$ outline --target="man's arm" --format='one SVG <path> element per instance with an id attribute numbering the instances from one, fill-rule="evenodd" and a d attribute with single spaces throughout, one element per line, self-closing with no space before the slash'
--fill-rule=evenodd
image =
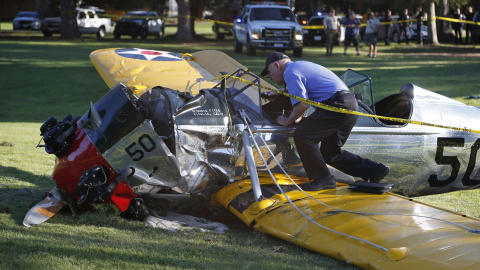
<path id="1" fill-rule="evenodd" d="M 294 123 L 298 118 L 302 116 L 309 107 L 311 105 L 301 102 L 299 102 L 294 106 L 293 111 L 287 119 L 287 117 L 279 116 L 276 120 L 276 122 L 283 126 L 288 126 Z"/>

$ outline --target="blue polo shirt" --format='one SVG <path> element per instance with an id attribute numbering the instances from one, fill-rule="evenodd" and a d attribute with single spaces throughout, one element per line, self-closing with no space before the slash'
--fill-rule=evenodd
<path id="1" fill-rule="evenodd" d="M 345 35 L 359 35 L 359 32 L 360 28 L 358 27 L 346 27 Z M 360 20 L 355 18 L 356 19 L 351 20 L 349 16 L 347 16 L 343 24 L 346 25 L 353 25 L 351 24 L 357 25 L 361 25 L 361 24 Z"/>
<path id="2" fill-rule="evenodd" d="M 330 70 L 320 65 L 306 61 L 296 61 L 287 63 L 284 73 L 284 80 L 287 86 L 289 94 L 311 100 L 319 102 L 325 101 L 334 95 L 338 91 L 349 90 L 343 81 L 335 74 Z M 300 101 L 291 98 L 292 105 L 294 105 Z"/>

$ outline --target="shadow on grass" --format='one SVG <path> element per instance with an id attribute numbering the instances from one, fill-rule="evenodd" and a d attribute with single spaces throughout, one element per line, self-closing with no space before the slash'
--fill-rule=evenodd
<path id="1" fill-rule="evenodd" d="M 0 189 L 0 212 L 6 213 L 10 213 L 12 218 L 15 220 L 15 223 L 21 224 L 22 221 L 26 212 L 44 197 L 46 193 L 52 189 L 55 185 L 55 184 L 51 178 L 46 176 L 41 176 L 20 170 L 14 167 L 0 166 L 0 175 L 5 179 Z M 32 187 L 17 187 L 26 185 L 23 182 L 30 183 Z"/>

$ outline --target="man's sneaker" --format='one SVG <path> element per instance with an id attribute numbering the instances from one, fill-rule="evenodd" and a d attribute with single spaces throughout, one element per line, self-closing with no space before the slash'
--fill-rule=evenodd
<path id="1" fill-rule="evenodd" d="M 376 173 L 371 177 L 370 176 L 369 182 L 376 183 L 380 182 L 385 176 L 389 173 L 390 169 L 389 167 L 385 165 L 380 163 Z"/>
<path id="2" fill-rule="evenodd" d="M 318 179 L 308 182 L 301 184 L 300 186 L 303 190 L 308 191 L 317 191 L 325 189 L 333 189 L 337 187 L 335 180 L 336 179 L 332 176 L 322 178 Z"/>

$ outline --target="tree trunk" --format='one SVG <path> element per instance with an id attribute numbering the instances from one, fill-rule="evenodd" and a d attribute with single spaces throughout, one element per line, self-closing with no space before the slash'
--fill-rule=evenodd
<path id="1" fill-rule="evenodd" d="M 431 1 L 429 5 L 430 5 L 429 10 L 430 8 L 430 14 L 428 20 L 428 26 L 429 34 L 431 38 L 433 46 L 434 45 L 439 45 L 437 34 L 436 20 L 434 19 L 436 15 L 435 14 L 435 2 L 433 1 Z"/>
<path id="2" fill-rule="evenodd" d="M 61 0 L 60 3 L 61 21 L 61 25 L 60 29 L 62 38 L 69 39 L 76 39 L 80 38 L 80 34 L 77 23 L 76 19 L 75 0 Z"/>
<path id="3" fill-rule="evenodd" d="M 452 30 L 450 22 L 444 20 L 440 20 L 436 22 L 438 27 L 437 26 L 438 41 L 442 43 L 448 43 L 453 42 L 453 38 Z M 449 17 L 449 5 L 448 0 L 440 0 L 437 14 L 438 13 L 440 17 Z"/>
<path id="4" fill-rule="evenodd" d="M 190 0 L 179 0 L 177 1 L 178 5 L 178 15 L 177 34 L 176 39 L 181 42 L 189 42 L 193 41 L 192 21 L 190 17 L 191 13 L 190 12 Z"/>
<path id="5" fill-rule="evenodd" d="M 46 17 L 44 15 L 44 12 L 42 4 L 42 0 L 35 0 L 35 11 L 39 13 L 40 17 L 42 18 Z"/>

